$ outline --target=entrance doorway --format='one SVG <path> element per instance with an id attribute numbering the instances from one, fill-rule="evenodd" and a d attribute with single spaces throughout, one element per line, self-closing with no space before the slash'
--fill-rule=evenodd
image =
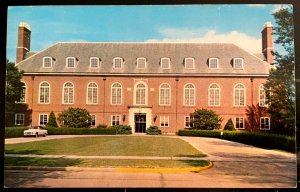
<path id="1" fill-rule="evenodd" d="M 146 114 L 142 113 L 137 113 L 139 114 L 135 114 L 135 132 L 138 133 L 145 133 L 146 129 Z"/>

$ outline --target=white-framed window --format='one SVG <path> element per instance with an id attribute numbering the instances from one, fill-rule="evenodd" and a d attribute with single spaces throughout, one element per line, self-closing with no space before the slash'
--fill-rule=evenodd
<path id="1" fill-rule="evenodd" d="M 169 127 L 169 116 L 160 116 L 160 127 Z"/>
<path id="2" fill-rule="evenodd" d="M 91 118 L 88 123 L 88 125 L 94 127 L 92 126 L 96 126 L 96 115 L 92 114 L 91 115 L 90 114 Z"/>
<path id="3" fill-rule="evenodd" d="M 99 68 L 99 65 L 100 61 L 98 57 L 90 57 L 90 67 L 93 68 Z"/>
<path id="4" fill-rule="evenodd" d="M 63 103 L 66 104 L 73 104 L 74 102 L 74 85 L 70 82 L 68 82 L 64 84 L 63 89 Z"/>
<path id="5" fill-rule="evenodd" d="M 170 105 L 171 103 L 171 89 L 169 84 L 165 83 L 164 83 L 160 85 L 159 92 L 159 105 Z"/>
<path id="6" fill-rule="evenodd" d="M 194 106 L 195 104 L 195 88 L 193 84 L 186 84 L 184 87 L 184 105 L 187 106 Z"/>
<path id="7" fill-rule="evenodd" d="M 39 114 L 39 125 L 46 125 L 48 122 L 48 114 Z"/>
<path id="8" fill-rule="evenodd" d="M 138 105 L 146 105 L 147 103 L 147 87 L 145 83 L 143 82 L 138 82 L 135 87 L 135 104 Z"/>
<path id="9" fill-rule="evenodd" d="M 87 104 L 97 104 L 98 102 L 98 85 L 96 83 L 92 82 L 93 83 L 89 83 L 87 87 Z"/>
<path id="10" fill-rule="evenodd" d="M 121 69 L 123 64 L 123 58 L 119 57 L 117 57 L 113 59 L 113 68 L 116 69 Z"/>
<path id="11" fill-rule="evenodd" d="M 189 116 L 185 116 L 184 119 L 185 128 L 192 128 L 193 126 L 192 122 L 192 118 Z"/>
<path id="12" fill-rule="evenodd" d="M 233 61 L 233 65 L 234 69 L 243 69 L 243 58 L 234 58 Z"/>
<path id="13" fill-rule="evenodd" d="M 185 58 L 185 63 L 184 61 L 185 65 L 185 69 L 195 69 L 194 58 Z"/>
<path id="14" fill-rule="evenodd" d="M 209 58 L 209 68 L 211 69 L 215 69 L 219 68 L 219 59 L 217 58 Z"/>
<path id="15" fill-rule="evenodd" d="M 111 104 L 114 105 L 121 105 L 122 103 L 122 87 L 120 83 L 113 83 L 111 87 Z"/>
<path id="16" fill-rule="evenodd" d="M 75 68 L 76 64 L 76 58 L 74 57 L 67 57 L 66 60 L 66 64 L 67 68 Z"/>
<path id="17" fill-rule="evenodd" d="M 161 58 L 161 69 L 170 69 L 170 58 Z"/>
<path id="18" fill-rule="evenodd" d="M 20 100 L 17 102 L 15 103 L 26 103 L 26 86 L 25 82 L 21 81 L 22 85 L 23 84 L 20 97 Z"/>
<path id="19" fill-rule="evenodd" d="M 50 84 L 47 82 L 41 82 L 39 86 L 39 103 L 44 104 L 49 104 L 50 102 Z"/>
<path id="20" fill-rule="evenodd" d="M 46 68 L 51 68 L 52 67 L 53 59 L 52 57 L 43 57 L 43 67 Z"/>
<path id="21" fill-rule="evenodd" d="M 15 116 L 15 125 L 24 125 L 25 115 L 22 113 L 16 113 Z"/>
<path id="22" fill-rule="evenodd" d="M 137 69 L 145 69 L 146 67 L 146 58 L 142 57 L 138 58 L 137 59 Z"/>
<path id="23" fill-rule="evenodd" d="M 270 130 L 270 118 L 268 117 L 261 117 L 260 120 L 260 129 L 263 130 Z"/>
<path id="24" fill-rule="evenodd" d="M 245 106 L 245 86 L 242 84 L 238 84 L 234 86 L 234 106 Z"/>
<path id="25" fill-rule="evenodd" d="M 266 105 L 266 93 L 264 87 L 264 85 L 260 85 L 259 88 L 259 106 L 261 107 L 265 107 Z"/>
<path id="26" fill-rule="evenodd" d="M 245 129 L 244 118 L 242 117 L 236 117 L 235 126 L 236 129 Z"/>
<path id="27" fill-rule="evenodd" d="M 212 83 L 209 87 L 209 106 L 220 106 L 220 88 L 218 84 L 213 83 L 213 85 Z"/>
<path id="28" fill-rule="evenodd" d="M 112 126 L 116 125 L 120 125 L 120 115 L 112 115 L 111 118 L 111 124 Z"/>

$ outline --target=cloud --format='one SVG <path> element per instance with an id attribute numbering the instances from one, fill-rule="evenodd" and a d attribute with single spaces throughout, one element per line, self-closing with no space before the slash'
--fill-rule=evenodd
<path id="1" fill-rule="evenodd" d="M 249 4 L 246 6 L 253 7 L 265 7 L 267 5 L 265 4 Z"/>
<path id="2" fill-rule="evenodd" d="M 148 42 L 186 42 L 209 43 L 233 43 L 242 48 L 252 53 L 260 53 L 261 51 L 261 40 L 260 38 L 256 38 L 240 32 L 236 31 L 232 31 L 228 33 L 218 33 L 214 30 L 210 29 L 205 31 L 207 32 L 203 32 L 203 29 L 193 29 L 189 30 L 185 28 L 181 29 L 171 28 L 166 28 L 164 29 L 160 29 L 158 32 L 164 37 L 161 39 L 149 39 L 145 41 Z"/>
<path id="3" fill-rule="evenodd" d="M 292 6 L 291 4 L 276 4 L 273 6 L 272 13 L 279 11 L 279 10 L 284 8 L 288 8 Z"/>

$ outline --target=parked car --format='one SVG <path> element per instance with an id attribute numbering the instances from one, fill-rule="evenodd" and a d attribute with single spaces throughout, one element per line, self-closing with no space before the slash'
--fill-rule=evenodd
<path id="1" fill-rule="evenodd" d="M 47 129 L 46 131 L 42 126 L 34 126 L 29 129 L 24 131 L 24 135 L 25 137 L 28 136 L 37 136 L 35 137 L 41 136 L 41 135 L 45 137 L 48 133 Z"/>

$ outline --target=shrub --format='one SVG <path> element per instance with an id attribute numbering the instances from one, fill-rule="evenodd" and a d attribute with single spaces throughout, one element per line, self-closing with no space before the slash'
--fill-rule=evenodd
<path id="1" fill-rule="evenodd" d="M 54 112 L 51 112 L 49 116 L 49 120 L 47 124 L 46 125 L 47 128 L 50 127 L 48 128 L 52 127 L 57 128 L 58 126 L 56 120 L 56 118 Z"/>
<path id="2" fill-rule="evenodd" d="M 25 129 L 26 130 L 29 128 L 27 127 L 6 127 L 5 130 L 5 138 L 12 138 L 19 137 L 23 137 L 23 133 Z"/>
<path id="3" fill-rule="evenodd" d="M 179 136 L 186 136 L 203 137 L 207 137 L 220 138 L 220 131 L 216 130 L 179 130 L 178 133 Z"/>
<path id="4" fill-rule="evenodd" d="M 89 125 L 88 123 L 91 119 L 91 117 L 89 113 L 86 109 L 78 108 L 67 108 L 69 109 L 65 110 L 60 114 L 59 115 L 59 120 L 62 125 L 67 127 L 80 128 L 85 128 L 89 127 Z"/>
<path id="5" fill-rule="evenodd" d="M 235 130 L 233 122 L 231 118 L 230 118 L 226 124 L 224 128 L 224 130 L 233 131 Z"/>
<path id="6" fill-rule="evenodd" d="M 151 126 L 147 129 L 146 130 L 146 134 L 151 135 L 161 135 L 162 134 L 160 129 L 156 126 Z"/>
<path id="7" fill-rule="evenodd" d="M 116 129 L 112 128 L 101 128 L 97 129 L 91 128 L 47 128 L 48 132 L 48 135 L 88 135 L 92 134 L 99 135 L 116 135 Z"/>
<path id="8" fill-rule="evenodd" d="M 193 113 L 191 114 L 193 127 L 195 129 L 208 130 L 219 129 L 221 124 L 222 119 L 217 115 L 214 111 L 205 109 L 198 109 Z"/>
<path id="9" fill-rule="evenodd" d="M 116 134 L 122 135 L 126 134 L 124 135 L 128 134 L 132 134 L 132 130 L 130 126 L 128 125 L 117 125 L 109 127 L 110 128 L 116 129 Z"/>
<path id="10" fill-rule="evenodd" d="M 99 124 L 96 128 L 107 128 L 107 125 L 103 124 Z"/>

